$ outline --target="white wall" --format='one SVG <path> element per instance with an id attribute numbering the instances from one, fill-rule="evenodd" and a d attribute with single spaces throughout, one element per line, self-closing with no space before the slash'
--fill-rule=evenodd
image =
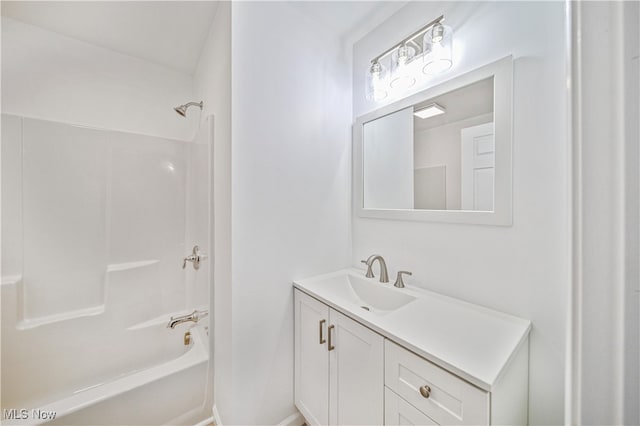
<path id="1" fill-rule="evenodd" d="M 338 38 L 295 5 L 283 2 L 233 2 L 232 7 L 232 125 L 233 139 L 232 154 L 233 316 L 232 333 L 233 367 L 233 412 L 223 414 L 222 421 L 226 424 L 275 424 L 296 411 L 293 405 L 293 279 L 334 270 L 349 264 L 349 232 L 350 106 L 350 74 L 348 65 L 341 55 L 341 45 Z"/>
<path id="2" fill-rule="evenodd" d="M 446 210 L 461 210 L 461 163 L 462 159 L 461 140 L 461 129 L 493 121 L 493 114 L 487 114 L 470 118 L 415 132 L 415 155 L 414 168 L 433 167 L 446 164 Z"/>
<path id="3" fill-rule="evenodd" d="M 214 367 L 213 372 L 215 403 L 222 418 L 229 418 L 232 403 L 231 352 L 231 184 L 231 6 L 229 2 L 221 2 L 218 7 L 194 75 L 194 97 L 204 101 L 203 118 L 213 114 L 214 122 L 214 133 L 212 167 L 212 180 L 213 192 L 212 219 L 214 239 L 214 248 L 211 259 L 214 266 L 213 291 L 210 295 L 210 305 L 213 311 L 213 323 L 214 331 L 211 335 Z"/>
<path id="4" fill-rule="evenodd" d="M 173 107 L 192 99 L 192 78 L 189 74 L 176 71 L 150 62 L 93 45 L 2 16 L 2 112 L 28 117 L 184 140 L 190 140 L 197 125 L 197 114 L 192 114 L 185 119 L 180 117 L 173 111 Z"/>
<path id="5" fill-rule="evenodd" d="M 353 265 L 374 252 L 383 254 L 394 275 L 399 268 L 414 271 L 411 283 L 532 320 L 530 359 L 530 424 L 561 424 L 564 420 L 564 364 L 568 285 L 567 168 L 567 74 L 564 2 L 527 3 L 523 2 L 414 2 L 409 4 L 354 45 L 353 94 L 354 118 L 378 107 L 365 99 L 364 71 L 370 59 L 432 18 L 444 14 L 448 24 L 454 28 L 454 68 L 445 76 L 448 78 L 511 54 L 514 58 L 513 227 L 500 227 L 409 222 L 353 218 Z"/>

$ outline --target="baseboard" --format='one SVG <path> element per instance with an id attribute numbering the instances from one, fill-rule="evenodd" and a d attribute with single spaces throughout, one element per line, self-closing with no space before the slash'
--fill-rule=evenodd
<path id="1" fill-rule="evenodd" d="M 213 419 L 216 426 L 223 426 L 223 424 L 216 406 L 215 404 L 213 407 L 212 414 L 213 412 Z"/>
<path id="2" fill-rule="evenodd" d="M 302 415 L 297 411 L 293 414 L 292 414 L 286 418 L 279 422 L 277 426 L 302 426 L 302 424 L 306 422 L 305 421 Z"/>

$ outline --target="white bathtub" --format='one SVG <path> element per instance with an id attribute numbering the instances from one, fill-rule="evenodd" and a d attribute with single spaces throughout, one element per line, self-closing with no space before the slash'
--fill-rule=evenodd
<path id="1" fill-rule="evenodd" d="M 36 425 L 40 424 L 55 425 L 134 425 L 191 424 L 206 417 L 205 396 L 208 362 L 207 334 L 202 326 L 191 328 L 192 342 L 183 354 L 172 360 L 84 389 L 77 390 L 67 395 L 40 405 L 13 407 L 19 409 L 16 417 L 27 417 L 23 419 L 7 419 L 3 420 L 2 425 Z M 181 334 L 186 330 L 176 331 Z"/>
<path id="2" fill-rule="evenodd" d="M 108 311 L 98 315 L 62 321 L 29 329 L 20 329 L 12 299 L 19 294 L 19 280 L 10 281 L 4 280 L 2 287 L 2 411 L 2 425 L 137 425 L 192 424 L 209 416 L 211 407 L 207 407 L 207 389 L 209 342 L 205 325 L 191 327 L 192 343 L 186 347 L 183 342 L 184 334 L 190 328 L 189 324 L 180 325 L 174 329 L 165 328 L 171 314 L 134 326 L 122 327 Z M 96 330 L 88 334 L 87 329 Z M 49 413 L 55 413 L 53 420 Z"/>

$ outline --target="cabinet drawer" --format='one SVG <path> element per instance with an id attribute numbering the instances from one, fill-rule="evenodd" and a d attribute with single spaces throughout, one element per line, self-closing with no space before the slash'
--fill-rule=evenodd
<path id="1" fill-rule="evenodd" d="M 385 426 L 401 426 L 409 425 L 413 426 L 424 425 L 437 425 L 437 423 L 403 399 L 401 398 L 391 390 L 385 386 Z"/>
<path id="2" fill-rule="evenodd" d="M 489 406 L 490 402 L 489 393 L 481 390 L 443 369 L 388 340 L 385 340 L 385 385 L 436 422 L 443 425 L 478 425 L 489 424 Z"/>

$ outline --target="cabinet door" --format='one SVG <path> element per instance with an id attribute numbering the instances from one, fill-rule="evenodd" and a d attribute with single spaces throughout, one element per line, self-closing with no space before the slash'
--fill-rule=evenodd
<path id="1" fill-rule="evenodd" d="M 295 404 L 309 425 L 327 425 L 329 418 L 329 355 L 327 341 L 327 331 L 329 320 L 329 309 L 326 305 L 298 290 L 294 290 L 295 313 L 294 325 L 295 335 Z"/>
<path id="2" fill-rule="evenodd" d="M 330 331 L 330 342 L 334 348 L 329 351 L 330 357 L 330 401 L 329 419 L 331 425 L 380 425 L 384 423 L 384 341 L 383 337 L 336 311 L 330 310 L 330 323 L 333 327 Z"/>

